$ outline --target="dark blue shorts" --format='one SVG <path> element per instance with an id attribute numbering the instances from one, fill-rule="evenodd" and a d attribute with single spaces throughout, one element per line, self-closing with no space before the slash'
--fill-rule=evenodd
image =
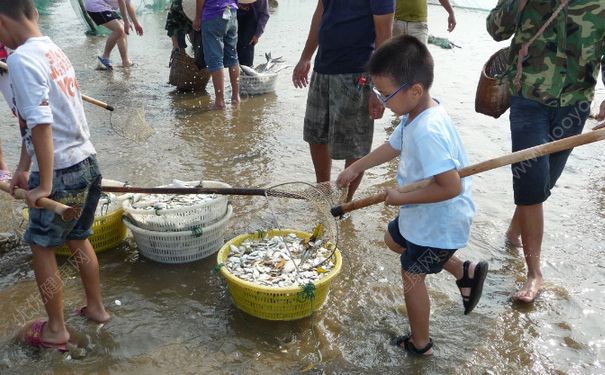
<path id="1" fill-rule="evenodd" d="M 590 110 L 591 102 L 581 102 L 573 106 L 559 107 L 550 107 L 535 101 L 521 97 L 511 96 L 510 122 L 512 145 L 512 152 L 517 151 L 579 134 L 581 133 Z M 562 172 L 572 150 L 564 151 L 518 163 L 512 164 L 514 199 L 516 205 L 530 205 L 542 203 L 550 196 L 551 191 Z"/>
<path id="2" fill-rule="evenodd" d="M 405 249 L 400 258 L 402 267 L 407 272 L 417 274 L 433 274 L 441 272 L 444 266 L 451 257 L 455 253 L 457 249 L 443 249 L 416 245 L 405 239 L 400 233 L 398 224 L 399 216 L 388 224 L 388 231 L 394 241 Z"/>
<path id="3" fill-rule="evenodd" d="M 49 198 L 73 207 L 81 207 L 81 214 L 78 219 L 66 222 L 58 215 L 51 211 L 44 209 L 29 208 L 29 225 L 24 237 L 25 241 L 43 247 L 54 247 L 63 245 L 66 240 L 84 240 L 92 234 L 92 226 L 96 209 L 101 193 L 101 175 L 94 155 L 75 165 L 64 169 L 54 171 L 52 192 Z M 39 172 L 31 172 L 28 185 L 31 190 L 40 184 Z"/>
<path id="4" fill-rule="evenodd" d="M 90 17 L 96 24 L 100 26 L 105 24 L 113 20 L 118 20 L 122 18 L 120 16 L 117 12 L 113 11 L 107 11 L 103 12 L 87 12 Z"/>

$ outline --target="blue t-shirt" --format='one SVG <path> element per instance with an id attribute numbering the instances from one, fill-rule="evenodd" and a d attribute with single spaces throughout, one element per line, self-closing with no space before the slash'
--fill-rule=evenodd
<path id="1" fill-rule="evenodd" d="M 443 106 L 440 105 L 426 109 L 408 124 L 406 115 L 389 139 L 390 146 L 401 151 L 397 174 L 398 184 L 404 185 L 419 181 L 455 169 L 459 170 L 469 164 L 460 138 Z M 449 200 L 427 204 L 404 205 L 400 207 L 399 230 L 404 238 L 417 245 L 445 249 L 458 249 L 466 246 L 469 238 L 471 222 L 476 211 L 471 196 L 471 178 L 467 177 L 462 179 L 462 190 L 459 195 Z"/>
<path id="2" fill-rule="evenodd" d="M 374 49 L 375 37 L 375 30 L 373 16 L 394 13 L 394 0 L 322 0 L 324 9 L 319 28 L 318 42 L 319 46 L 315 60 L 314 71 L 323 74 L 335 74 L 358 73 L 365 71 L 364 67 L 368 61 Z"/>

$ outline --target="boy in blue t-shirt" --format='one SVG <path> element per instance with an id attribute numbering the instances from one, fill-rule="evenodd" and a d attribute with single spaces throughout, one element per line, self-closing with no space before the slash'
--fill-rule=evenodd
<path id="1" fill-rule="evenodd" d="M 404 115 L 400 124 L 387 142 L 344 170 L 337 179 L 338 186 L 347 186 L 366 170 L 400 156 L 397 178 L 399 184 L 403 185 L 433 177 L 432 184 L 412 192 L 403 193 L 393 188 L 387 190 L 386 204 L 400 206 L 400 215 L 389 223 L 384 239 L 388 247 L 401 255 L 402 273 L 405 300 L 411 332 L 407 335 L 394 338 L 393 343 L 414 354 L 431 355 L 433 343 L 429 336 L 429 323 L 430 301 L 424 280 L 427 274 L 439 273 L 444 268 L 454 276 L 461 293 L 466 314 L 470 313 L 481 297 L 483 285 L 488 269 L 487 262 L 472 263 L 468 261 L 463 262 L 454 255 L 456 250 L 467 245 L 471 225 L 475 210 L 471 197 L 471 178 L 460 178 L 457 170 L 468 164 L 461 140 L 444 108 L 430 96 L 429 90 L 433 81 L 433 60 L 426 46 L 413 36 L 395 37 L 378 49 L 369 62 L 369 71 L 374 83 L 374 92 L 382 103 L 398 115 Z"/>

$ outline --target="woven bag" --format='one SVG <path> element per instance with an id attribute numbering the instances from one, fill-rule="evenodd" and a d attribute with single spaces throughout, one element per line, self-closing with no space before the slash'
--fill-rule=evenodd
<path id="1" fill-rule="evenodd" d="M 205 69 L 200 70 L 197 66 L 194 59 L 179 49 L 175 49 L 172 54 L 169 65 L 170 67 L 169 84 L 176 86 L 178 90 L 185 91 L 204 91 L 209 80 L 210 76 L 209 72 Z"/>
<path id="2" fill-rule="evenodd" d="M 475 111 L 498 119 L 510 106 L 510 100 L 509 81 L 503 76 L 508 68 L 509 60 L 509 48 L 507 47 L 498 51 L 491 56 L 483 67 L 477 88 L 475 102 Z"/>

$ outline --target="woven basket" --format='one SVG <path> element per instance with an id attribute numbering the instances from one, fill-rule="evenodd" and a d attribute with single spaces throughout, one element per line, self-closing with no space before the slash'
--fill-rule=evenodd
<path id="1" fill-rule="evenodd" d="M 335 266 L 330 273 L 320 280 L 315 282 L 315 296 L 311 299 L 302 297 L 302 288 L 298 286 L 287 287 L 283 288 L 258 285 L 241 279 L 232 274 L 226 267 L 221 267 L 220 272 L 225 279 L 234 304 L 243 311 L 258 318 L 269 320 L 281 320 L 285 321 L 299 319 L 309 316 L 323 305 L 327 297 L 331 283 L 340 272 L 342 264 L 341 253 L 337 250 L 333 253 Z M 258 238 L 259 234 L 253 233 L 238 236 L 224 244 L 217 254 L 217 264 L 225 263 L 229 255 L 231 245 L 238 246 L 247 239 Z M 304 232 L 289 230 L 269 230 L 268 236 L 295 234 L 300 238 L 309 238 L 312 234 Z"/>
<path id="2" fill-rule="evenodd" d="M 481 74 L 477 88 L 475 102 L 475 111 L 498 119 L 510 106 L 510 95 L 508 78 L 502 76 L 507 70 L 509 62 L 509 47 L 500 50 L 491 56 L 483 68 Z"/>
<path id="3" fill-rule="evenodd" d="M 126 214 L 129 218 L 137 227 L 151 231 L 169 232 L 174 231 L 187 231 L 200 226 L 208 226 L 220 220 L 225 216 L 228 207 L 228 198 L 224 195 L 220 195 L 210 201 L 186 207 L 180 208 L 157 210 L 146 210 L 133 208 L 132 204 L 144 196 L 139 194 L 133 196 L 129 199 L 124 200 L 122 206 Z M 202 181 L 199 187 L 214 188 L 231 188 L 228 184 L 216 181 Z M 190 181 L 189 184 L 198 185 L 198 181 Z"/>
<path id="4" fill-rule="evenodd" d="M 254 95 L 263 94 L 267 93 L 274 92 L 278 74 L 276 73 L 267 73 L 256 76 L 240 75 L 240 93 L 247 95 Z"/>
<path id="5" fill-rule="evenodd" d="M 210 78 L 210 75 L 207 69 L 200 70 L 195 63 L 195 60 L 183 51 L 177 49 L 171 54 L 170 65 L 169 84 L 176 86 L 178 90 L 185 91 L 204 91 Z"/>
<path id="6" fill-rule="evenodd" d="M 229 205 L 227 213 L 218 222 L 206 227 L 200 227 L 194 230 L 175 232 L 159 232 L 142 229 L 133 224 L 127 217 L 123 218 L 124 223 L 132 232 L 140 254 L 152 260 L 162 263 L 176 264 L 192 262 L 205 258 L 215 253 L 220 249 L 224 241 L 224 230 L 233 212 L 233 208 Z"/>

